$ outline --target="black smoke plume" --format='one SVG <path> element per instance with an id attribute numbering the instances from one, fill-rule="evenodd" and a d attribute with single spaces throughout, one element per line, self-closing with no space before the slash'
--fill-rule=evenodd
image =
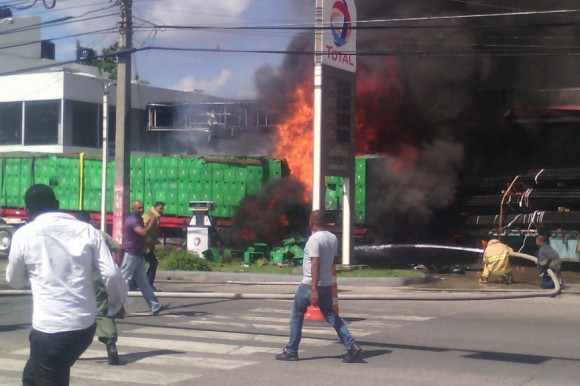
<path id="1" fill-rule="evenodd" d="M 357 148 L 361 154 L 377 154 L 385 156 L 384 167 L 373 173 L 367 187 L 374 198 L 366 210 L 373 213 L 373 225 L 383 227 L 377 238 L 390 241 L 423 240 L 434 237 L 429 229 L 447 227 L 436 216 L 442 209 L 452 207 L 459 184 L 467 178 L 498 174 L 517 174 L 520 170 L 538 167 L 562 167 L 577 164 L 575 153 L 580 141 L 572 124 L 552 126 L 540 122 L 523 124 L 515 116 L 519 109 L 554 106 L 554 93 L 529 92 L 533 90 L 580 87 L 579 57 L 568 53 L 575 50 L 580 33 L 577 14 L 546 15 L 464 18 L 424 21 L 384 22 L 384 29 L 362 29 L 357 32 L 358 50 L 364 52 L 388 52 L 386 56 L 359 56 L 357 78 Z M 476 2 L 444 0 L 366 0 L 357 2 L 358 20 L 368 20 L 436 16 L 452 16 L 577 8 L 576 1 L 516 0 L 489 0 Z M 256 74 L 256 87 L 265 105 L 283 111 L 291 91 L 312 76 L 313 58 L 301 55 L 288 55 L 279 68 L 264 66 Z M 314 37 L 310 31 L 296 35 L 288 50 L 312 50 Z M 298 0 L 293 3 L 300 12 L 314 15 L 314 0 Z"/>
<path id="2" fill-rule="evenodd" d="M 226 241 L 227 245 L 234 245 L 243 249 L 253 242 L 264 242 L 274 245 L 281 245 L 284 238 L 295 236 L 303 236 L 307 234 L 308 224 L 309 208 L 305 201 L 305 192 L 303 184 L 299 181 L 292 177 L 285 177 L 265 184 L 260 194 L 256 196 L 246 198 L 241 204 L 236 214 L 236 218 L 233 230 Z"/>

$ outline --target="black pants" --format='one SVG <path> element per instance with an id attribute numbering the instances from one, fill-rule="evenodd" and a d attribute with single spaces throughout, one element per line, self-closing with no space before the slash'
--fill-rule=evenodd
<path id="1" fill-rule="evenodd" d="M 144 254 L 144 257 L 149 266 L 147 270 L 147 277 L 150 284 L 153 288 L 156 275 L 156 273 L 158 265 L 158 261 L 156 257 L 154 249 L 151 249 L 149 252 Z"/>
<path id="2" fill-rule="evenodd" d="M 30 334 L 30 357 L 24 369 L 22 382 L 24 386 L 68 386 L 70 379 L 70 370 L 73 365 L 82 354 L 91 344 L 95 331 L 96 325 L 94 324 L 90 327 L 83 330 L 71 331 L 48 334 L 33 329 Z"/>

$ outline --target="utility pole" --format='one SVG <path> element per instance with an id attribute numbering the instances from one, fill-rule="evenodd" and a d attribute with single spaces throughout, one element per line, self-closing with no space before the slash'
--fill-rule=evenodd
<path id="1" fill-rule="evenodd" d="M 125 215 L 129 212 L 130 186 L 129 187 L 130 169 L 131 135 L 130 113 L 131 109 L 131 55 L 130 51 L 132 47 L 132 0 L 120 0 L 119 51 L 127 51 L 118 55 L 117 97 L 116 112 L 115 168 L 113 222 L 113 237 L 122 243 L 122 229 Z"/>

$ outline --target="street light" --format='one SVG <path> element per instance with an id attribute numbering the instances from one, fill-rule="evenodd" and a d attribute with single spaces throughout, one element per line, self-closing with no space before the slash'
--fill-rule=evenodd
<path id="1" fill-rule="evenodd" d="M 110 86 L 116 86 L 117 82 L 109 82 L 104 84 L 103 101 L 103 117 L 102 130 L 103 128 L 102 136 L 103 140 L 102 147 L 102 174 L 101 197 L 101 222 L 100 227 L 101 231 L 106 232 L 106 214 L 107 192 L 108 157 L 108 97 Z"/>

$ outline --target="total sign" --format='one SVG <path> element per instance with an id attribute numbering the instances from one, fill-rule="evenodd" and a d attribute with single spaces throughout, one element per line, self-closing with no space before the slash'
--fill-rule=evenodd
<path id="1" fill-rule="evenodd" d="M 356 8 L 353 0 L 325 0 L 323 8 L 324 27 L 322 61 L 323 64 L 354 72 L 356 71 L 356 30 L 352 28 L 356 27 Z"/>

